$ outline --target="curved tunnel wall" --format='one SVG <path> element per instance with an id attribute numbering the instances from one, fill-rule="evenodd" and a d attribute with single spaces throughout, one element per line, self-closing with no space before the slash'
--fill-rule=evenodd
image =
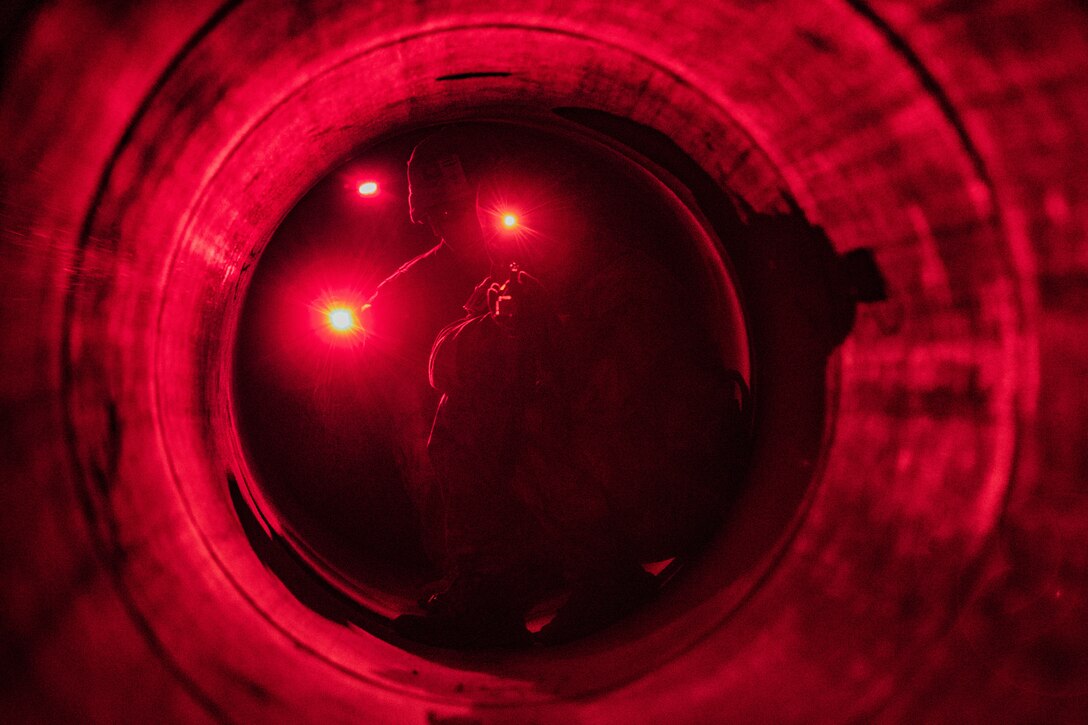
<path id="1" fill-rule="evenodd" d="M 468 714 L 488 720 L 801 719 L 871 715 L 951 719 L 966 712 L 1073 718 L 1086 712 L 1086 535 L 1083 317 L 1085 172 L 1072 150 L 1088 128 L 1085 85 L 1086 18 L 1070 4 L 1009 2 L 969 9 L 865 3 L 535 4 L 509 9 L 467 2 L 390 8 L 243 2 L 182 11 L 159 5 L 113 12 L 68 2 L 13 17 L 4 68 L 3 153 L 5 471 L 3 556 L 6 705 L 16 715 L 242 720 L 320 718 L 420 721 Z M 831 360 L 825 446 L 810 466 L 810 496 L 792 531 L 736 586 L 715 587 L 731 549 L 720 542 L 682 589 L 600 638 L 549 653 L 485 658 L 411 652 L 317 616 L 299 604 L 252 554 L 232 510 L 224 478 L 238 457 L 229 442 L 229 334 L 250 266 L 295 198 L 362 142 L 405 128 L 483 114 L 542 114 L 557 106 L 601 109 L 663 131 L 719 184 L 761 213 L 786 213 L 794 202 L 840 252 L 869 246 L 888 283 L 889 300 L 861 308 L 853 332 Z M 510 73 L 450 81 L 438 77 L 482 71 Z"/>

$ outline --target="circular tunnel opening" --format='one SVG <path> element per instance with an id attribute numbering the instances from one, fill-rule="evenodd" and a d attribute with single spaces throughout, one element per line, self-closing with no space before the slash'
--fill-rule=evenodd
<path id="1" fill-rule="evenodd" d="M 60 351 L 66 439 L 86 520 L 142 637 L 177 660 L 171 671 L 211 703 L 253 716 L 274 691 L 292 708 L 313 702 L 316 686 L 338 706 L 366 705 L 390 713 L 473 712 L 501 704 L 532 720 L 536 702 L 556 703 L 547 715 L 636 713 L 648 703 L 662 719 L 685 709 L 696 693 L 750 715 L 764 706 L 788 716 L 832 702 L 854 713 L 886 699 L 888 682 L 905 682 L 927 646 L 945 632 L 1000 508 L 1015 441 L 1017 290 L 985 177 L 914 70 L 850 13 L 798 15 L 858 53 L 847 72 L 822 35 L 767 32 L 762 14 L 698 17 L 701 6 L 678 6 L 700 32 L 676 37 L 634 27 L 622 11 L 605 7 L 572 20 L 553 5 L 540 18 L 513 12 L 500 24 L 441 9 L 421 24 L 412 5 L 375 14 L 361 5 L 303 19 L 285 5 L 273 24 L 263 4 L 243 3 L 214 18 L 165 71 L 109 156 L 66 278 Z M 399 131 L 528 106 L 623 150 L 670 188 L 728 252 L 747 317 L 755 395 L 751 461 L 725 523 L 669 582 L 667 592 L 610 629 L 561 649 L 480 657 L 395 646 L 376 607 L 360 606 L 354 588 L 306 562 L 294 580 L 255 552 L 262 541 L 299 563 L 273 508 L 249 500 L 265 492 L 232 445 L 235 317 L 261 251 L 304 190 L 360 148 Z M 879 299 L 875 259 L 889 276 L 890 303 L 855 319 L 851 299 Z M 805 69 L 785 84 L 773 69 Z M 859 31 L 863 44 L 841 36 L 842 28 Z M 738 49 L 731 62 L 721 62 L 721 47 Z M 859 673 L 845 693 L 842 672 Z M 346 607 L 326 606 L 322 590 Z M 255 686 L 238 689 L 239 673 Z"/>
<path id="2" fill-rule="evenodd" d="M 366 146 L 308 190 L 278 226 L 255 268 L 238 321 L 233 370 L 233 411 L 251 474 L 234 498 L 260 557 L 306 601 L 316 602 L 313 589 L 329 588 L 377 619 L 362 617 L 376 633 L 388 635 L 388 621 L 425 612 L 428 587 L 458 585 L 451 569 L 467 574 L 447 550 L 465 537 L 450 527 L 487 528 L 489 516 L 505 520 L 490 536 L 511 554 L 504 566 L 520 570 L 515 584 L 504 578 L 502 597 L 521 597 L 525 625 L 538 634 L 579 597 L 647 599 L 683 570 L 725 520 L 736 514 L 749 456 L 752 414 L 751 345 L 734 264 L 718 233 L 726 231 L 737 246 L 736 229 L 716 230 L 683 181 L 624 141 L 568 119 L 544 122 L 478 121 L 446 125 L 438 134 L 455 138 L 475 188 L 476 221 L 489 251 L 487 264 L 472 266 L 441 257 L 453 246 L 427 225 L 411 223 L 405 164 L 416 144 L 436 131 L 418 128 Z M 433 467 L 430 448 L 443 395 L 428 378 L 428 354 L 445 326 L 480 313 L 467 302 L 484 276 L 501 283 L 511 260 L 531 276 L 551 310 L 548 363 L 534 362 L 534 393 L 503 426 L 513 432 L 506 443 L 463 441 L 477 457 L 469 467 L 475 493 L 458 495 Z M 482 482 L 490 456 L 506 456 L 499 486 L 515 492 L 504 508 L 503 490 L 487 493 Z M 581 634 L 612 623 L 614 617 L 585 613 L 574 629 Z M 624 567 L 637 568 L 638 586 L 613 592 Z M 490 347 L 465 367 L 481 368 L 504 353 Z M 754 565 L 759 548 L 739 554 L 737 572 Z M 664 162 L 682 169 L 693 163 L 675 151 Z M 459 411 L 458 431 L 480 425 Z M 615 536 L 587 535 L 586 528 L 615 530 Z M 475 536 L 468 544 L 484 551 L 492 544 Z M 497 413 L 468 404 L 476 418 Z M 528 548 L 517 546 L 525 537 L 540 539 Z M 578 463 L 566 461 L 565 450 L 576 450 Z M 578 480 L 578 491 L 555 478 Z M 793 510 L 772 518 L 788 522 Z M 783 499 L 791 510 L 799 497 Z"/>

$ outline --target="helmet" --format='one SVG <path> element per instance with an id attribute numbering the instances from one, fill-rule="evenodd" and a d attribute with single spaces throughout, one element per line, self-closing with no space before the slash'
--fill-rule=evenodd
<path id="1" fill-rule="evenodd" d="M 475 202 L 476 191 L 475 184 L 476 170 L 482 167 L 489 155 L 480 133 L 470 128 L 461 127 L 456 129 L 446 128 L 428 136 L 416 145 L 408 162 L 409 198 L 410 219 L 417 224 L 425 223 L 428 213 L 435 209 L 464 204 L 471 205 Z"/>

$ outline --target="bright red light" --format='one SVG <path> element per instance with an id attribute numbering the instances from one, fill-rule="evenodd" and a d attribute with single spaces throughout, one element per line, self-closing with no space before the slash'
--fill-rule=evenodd
<path id="1" fill-rule="evenodd" d="M 357 188 L 358 193 L 362 196 L 372 196 L 376 195 L 379 189 L 377 182 L 373 181 L 360 182 Z"/>
<path id="2" fill-rule="evenodd" d="M 351 309 L 343 307 L 331 308 L 328 314 L 329 325 L 336 331 L 341 332 L 349 332 L 355 329 L 356 325 L 355 317 Z"/>
<path id="3" fill-rule="evenodd" d="M 335 293 L 329 292 L 323 294 L 309 306 L 311 328 L 318 337 L 331 345 L 350 348 L 362 343 L 367 333 L 366 324 L 366 311 L 369 305 L 364 303 L 361 295 L 353 290 L 346 290 Z"/>
<path id="4" fill-rule="evenodd" d="M 513 229 L 517 226 L 518 222 L 517 216 L 511 213 L 507 213 L 502 216 L 501 221 L 503 226 L 507 229 Z"/>

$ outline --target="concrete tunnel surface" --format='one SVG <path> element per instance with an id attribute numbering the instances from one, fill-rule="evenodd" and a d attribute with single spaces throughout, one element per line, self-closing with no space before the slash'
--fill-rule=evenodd
<path id="1" fill-rule="evenodd" d="M 1078 151 L 1088 129 L 1088 17 L 1074 2 L 775 2 L 288 3 L 277 0 L 116 5 L 63 1 L 5 8 L 0 72 L 2 321 L 3 481 L 2 707 L 6 721 L 712 722 L 717 721 L 1082 721 L 1088 714 L 1088 391 L 1086 209 L 1088 173 Z M 849 333 L 819 367 L 799 371 L 814 381 L 806 419 L 773 395 L 754 437 L 745 500 L 683 578 L 627 620 L 577 643 L 530 652 L 452 652 L 405 646 L 315 612 L 263 564 L 239 520 L 229 481 L 246 479 L 230 408 L 231 345 L 249 274 L 280 222 L 304 192 L 367 142 L 444 122 L 506 117 L 575 125 L 606 137 L 627 124 L 653 132 L 626 142 L 652 159 L 652 138 L 666 138 L 706 187 L 689 189 L 693 209 L 713 220 L 715 193 L 729 194 L 762 218 L 805 221 L 839 254 L 869 249 L 886 285 L 886 300 L 859 305 Z M 778 262 L 804 258 L 806 238 L 775 227 L 750 286 L 773 286 Z M 767 313 L 767 327 L 807 311 L 793 298 Z"/>

